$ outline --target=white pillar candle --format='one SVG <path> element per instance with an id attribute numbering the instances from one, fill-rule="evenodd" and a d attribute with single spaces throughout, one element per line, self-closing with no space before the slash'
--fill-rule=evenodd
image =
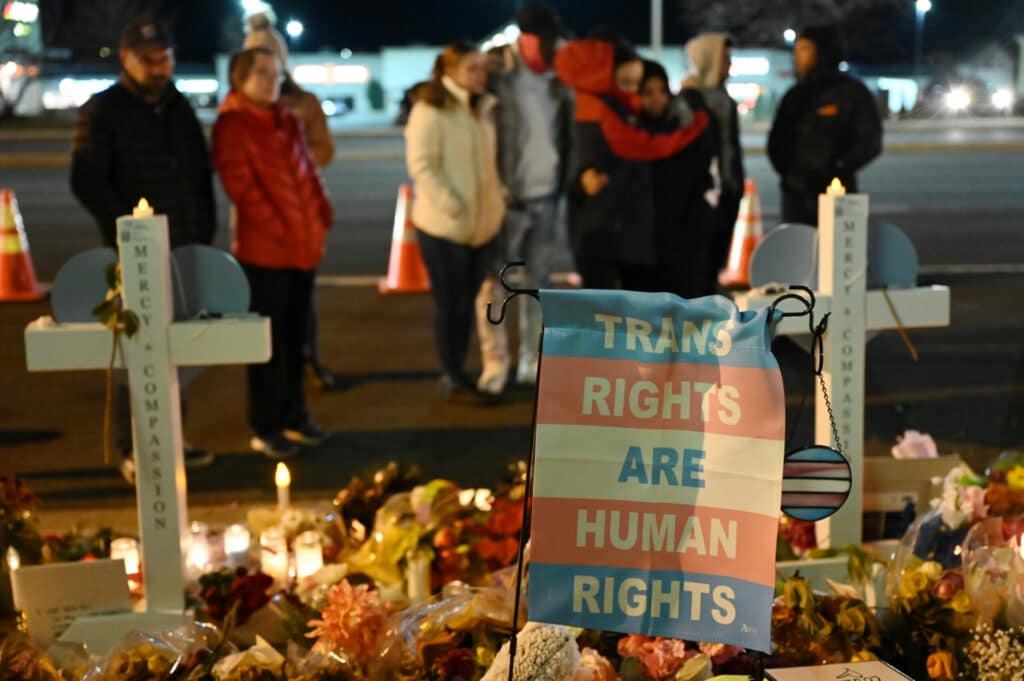
<path id="1" fill-rule="evenodd" d="M 297 579 L 301 579 L 313 574 L 323 567 L 323 552 L 320 534 L 312 529 L 297 536 L 294 542 L 294 553 Z"/>
<path id="2" fill-rule="evenodd" d="M 6 560 L 8 572 L 12 573 L 21 567 L 21 562 L 20 555 L 14 546 L 9 546 L 6 552 Z"/>
<path id="3" fill-rule="evenodd" d="M 274 527 L 266 530 L 260 535 L 261 555 L 261 568 L 263 572 L 274 579 L 277 586 L 282 588 L 287 586 L 289 574 L 289 555 L 286 535 L 280 528 Z"/>
<path id="4" fill-rule="evenodd" d="M 251 540 L 251 534 L 246 526 L 239 524 L 234 524 L 227 527 L 224 532 L 224 547 L 225 553 L 229 566 L 236 567 L 243 565 L 247 562 Z"/>
<path id="5" fill-rule="evenodd" d="M 209 568 L 211 563 L 211 552 L 209 540 L 209 527 L 207 523 L 195 521 L 190 524 L 189 546 L 186 555 L 186 572 L 190 579 L 195 580 Z"/>
<path id="6" fill-rule="evenodd" d="M 278 462 L 275 473 L 275 483 L 277 490 L 278 506 L 282 511 L 290 506 L 290 490 L 291 478 L 290 473 L 287 467 L 283 462 Z"/>
<path id="7" fill-rule="evenodd" d="M 406 557 L 406 594 L 411 603 L 423 600 L 430 596 L 430 574 L 431 556 L 429 552 L 421 550 L 408 553 Z"/>

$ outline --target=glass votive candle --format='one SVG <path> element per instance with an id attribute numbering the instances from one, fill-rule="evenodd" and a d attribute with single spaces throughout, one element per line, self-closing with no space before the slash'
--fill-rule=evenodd
<path id="1" fill-rule="evenodd" d="M 243 565 L 248 561 L 248 557 L 251 541 L 251 534 L 246 526 L 239 524 L 232 524 L 225 529 L 223 535 L 224 547 L 225 553 L 229 566 L 236 567 Z"/>
<path id="2" fill-rule="evenodd" d="M 110 558 L 114 560 L 121 559 L 124 563 L 126 574 L 130 577 L 139 575 L 140 569 L 140 557 L 138 541 L 133 538 L 123 537 L 112 540 L 110 547 Z"/>
<path id="3" fill-rule="evenodd" d="M 273 527 L 264 531 L 260 536 L 261 554 L 261 570 L 266 574 L 274 579 L 277 586 L 282 588 L 287 586 L 289 575 L 289 556 L 287 538 L 282 528 Z"/>
<path id="4" fill-rule="evenodd" d="M 209 568 L 211 561 L 211 549 L 209 541 L 209 527 L 207 523 L 194 521 L 190 524 L 189 543 L 186 555 L 186 573 L 190 579 L 196 579 Z"/>
<path id="5" fill-rule="evenodd" d="M 298 535 L 295 539 L 293 545 L 297 578 L 301 579 L 315 573 L 323 567 L 323 551 L 320 533 L 314 530 L 309 530 Z"/>

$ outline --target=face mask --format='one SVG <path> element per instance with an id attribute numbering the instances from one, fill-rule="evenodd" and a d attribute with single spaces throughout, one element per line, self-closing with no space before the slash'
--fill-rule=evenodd
<path id="1" fill-rule="evenodd" d="M 518 39 L 519 51 L 525 65 L 533 72 L 538 75 L 547 71 L 549 67 L 547 62 L 544 58 L 541 43 L 541 38 L 535 34 L 521 33 Z"/>

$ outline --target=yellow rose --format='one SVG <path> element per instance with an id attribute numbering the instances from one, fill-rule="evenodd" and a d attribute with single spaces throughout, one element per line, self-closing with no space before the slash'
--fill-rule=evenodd
<path id="1" fill-rule="evenodd" d="M 852 656 L 850 661 L 855 663 L 858 662 L 862 662 L 878 660 L 878 657 L 874 653 L 869 650 L 861 650 L 855 652 Z"/>
<path id="2" fill-rule="evenodd" d="M 1024 491 L 1024 467 L 1015 467 L 1007 473 L 1007 484 L 1013 491 Z"/>
<path id="3" fill-rule="evenodd" d="M 941 577 L 944 571 L 944 569 L 941 564 L 935 561 L 925 561 L 918 569 L 928 580 L 930 582 L 935 581 Z"/>
<path id="4" fill-rule="evenodd" d="M 923 591 L 928 587 L 928 579 L 923 573 L 917 570 L 910 570 L 905 572 L 901 577 L 899 587 L 899 594 L 902 599 L 908 601 L 912 601 Z"/>
<path id="5" fill-rule="evenodd" d="M 962 614 L 970 612 L 973 608 L 973 602 L 966 590 L 962 589 L 955 594 L 949 603 L 949 606 L 955 611 Z"/>

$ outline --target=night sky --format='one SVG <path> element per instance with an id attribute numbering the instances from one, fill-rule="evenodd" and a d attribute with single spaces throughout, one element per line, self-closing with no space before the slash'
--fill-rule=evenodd
<path id="1" fill-rule="evenodd" d="M 291 17 L 302 20 L 307 29 L 294 49 L 314 50 L 322 47 L 335 50 L 374 51 L 385 45 L 440 44 L 455 38 L 483 39 L 511 18 L 520 2 L 516 0 L 449 0 L 445 2 L 401 0 L 272 0 L 281 27 Z M 941 57 L 944 53 L 961 55 L 992 41 L 1007 43 L 1014 33 L 1024 33 L 1024 0 L 933 0 L 934 9 L 927 15 L 926 50 Z M 206 62 L 214 51 L 231 51 L 242 38 L 239 2 L 231 0 L 151 0 L 174 13 L 180 60 Z M 914 27 L 913 0 L 889 0 L 892 6 L 845 27 L 853 60 L 867 63 L 906 62 L 911 60 Z M 561 13 L 567 26 L 580 36 L 601 25 L 611 25 L 635 42 L 644 43 L 649 39 L 649 3 L 645 0 L 549 0 Z M 681 20 L 682 9 L 689 3 L 715 0 L 665 0 L 665 41 L 669 44 L 680 44 L 690 37 Z"/>

